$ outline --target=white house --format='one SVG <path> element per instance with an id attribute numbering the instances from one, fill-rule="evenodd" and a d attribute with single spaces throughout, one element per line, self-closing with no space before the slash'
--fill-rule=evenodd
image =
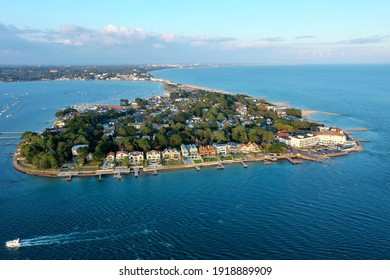
<path id="1" fill-rule="evenodd" d="M 106 157 L 106 161 L 109 162 L 114 162 L 115 160 L 115 153 L 113 152 L 109 152 Z"/>
<path id="2" fill-rule="evenodd" d="M 180 153 L 175 149 L 165 149 L 162 153 L 162 157 L 166 160 L 176 160 L 180 159 Z"/>
<path id="3" fill-rule="evenodd" d="M 227 151 L 230 153 L 238 153 L 240 152 L 240 148 L 238 143 L 234 142 L 230 142 L 226 145 L 227 147 Z"/>
<path id="4" fill-rule="evenodd" d="M 118 151 L 116 154 L 116 161 L 121 162 L 124 158 L 129 156 L 129 153 L 126 151 Z"/>
<path id="5" fill-rule="evenodd" d="M 146 159 L 151 163 L 159 163 L 161 160 L 161 156 L 159 152 L 155 150 L 151 150 L 146 153 Z"/>
<path id="6" fill-rule="evenodd" d="M 129 160 L 130 164 L 138 165 L 142 164 L 144 160 L 144 156 L 143 152 L 139 151 L 134 151 L 129 153 Z"/>
<path id="7" fill-rule="evenodd" d="M 226 155 L 228 152 L 228 148 L 226 144 L 221 144 L 215 143 L 212 145 L 216 148 L 216 152 L 219 154 Z"/>
<path id="8" fill-rule="evenodd" d="M 199 157 L 199 155 L 198 150 L 194 144 L 190 144 L 186 145 L 182 144 L 181 147 L 181 151 L 183 155 L 183 157 L 188 157 L 194 159 L 200 158 Z"/>

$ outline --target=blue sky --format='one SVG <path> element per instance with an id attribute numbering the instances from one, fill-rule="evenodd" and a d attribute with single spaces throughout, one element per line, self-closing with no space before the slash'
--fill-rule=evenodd
<path id="1" fill-rule="evenodd" d="M 127 64 L 150 63 L 255 63 L 278 64 L 335 63 L 390 63 L 390 1 L 384 0 L 334 0 L 320 1 L 278 0 L 202 1 L 168 1 L 114 1 L 87 0 L 49 1 L 27 1 L 16 0 L 2 2 L 0 14 L 0 64 Z"/>

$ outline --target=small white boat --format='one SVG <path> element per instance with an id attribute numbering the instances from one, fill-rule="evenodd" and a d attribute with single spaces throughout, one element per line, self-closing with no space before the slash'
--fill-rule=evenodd
<path id="1" fill-rule="evenodd" d="M 17 238 L 17 239 L 9 241 L 7 241 L 5 245 L 7 246 L 5 247 L 13 248 L 17 248 L 21 246 L 20 239 L 21 238 Z"/>

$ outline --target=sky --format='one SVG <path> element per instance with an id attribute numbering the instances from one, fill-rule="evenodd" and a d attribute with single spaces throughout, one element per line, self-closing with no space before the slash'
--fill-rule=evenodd
<path id="1" fill-rule="evenodd" d="M 322 1 L 280 0 L 242 0 L 238 1 L 202 0 L 167 0 L 163 1 L 153 0 L 146 1 L 120 0 L 103 1 L 99 0 L 36 1 L 18 0 L 3 0 L 0 9 L 0 65 L 37 65 L 47 64 L 56 65 L 106 64 L 219 63 L 293 64 L 390 63 L 390 0 L 332 0 Z"/>

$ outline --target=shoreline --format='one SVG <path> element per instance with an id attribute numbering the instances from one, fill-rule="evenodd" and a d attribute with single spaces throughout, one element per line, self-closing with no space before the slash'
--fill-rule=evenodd
<path id="1" fill-rule="evenodd" d="M 321 111 L 317 110 L 305 109 L 303 109 L 301 110 L 302 114 L 302 118 L 306 118 L 313 114 L 319 114 L 335 116 L 342 116 L 342 114 L 330 112 Z"/>
<path id="2" fill-rule="evenodd" d="M 228 160 L 216 161 L 198 164 L 169 166 L 159 166 L 155 168 L 151 167 L 131 168 L 125 168 L 121 170 L 107 170 L 85 171 L 70 171 L 64 172 L 59 170 L 46 170 L 48 171 L 33 169 L 19 163 L 16 157 L 17 153 L 14 154 L 13 163 L 14 168 L 20 172 L 30 175 L 51 178 L 65 178 L 70 181 L 73 177 L 90 177 L 117 176 L 123 174 L 129 174 L 134 173 L 135 168 L 142 170 L 142 172 L 151 174 L 156 171 L 168 171 L 183 170 L 201 168 L 216 167 L 220 165 L 231 164 L 239 164 L 243 165 L 243 163 L 256 162 L 260 163 L 263 162 L 270 161 L 271 157 L 276 158 L 270 162 L 273 163 L 282 160 L 286 160 L 293 164 L 299 164 L 302 162 L 296 162 L 293 160 L 306 160 L 321 163 L 325 162 L 333 157 L 349 155 L 349 153 L 356 152 L 362 152 L 364 147 L 357 141 L 357 145 L 352 149 L 333 154 L 312 156 L 312 155 L 305 154 L 303 149 L 301 153 L 276 155 L 272 154 L 264 155 L 260 157 L 257 157 L 251 154 L 245 156 L 245 159 Z"/>

